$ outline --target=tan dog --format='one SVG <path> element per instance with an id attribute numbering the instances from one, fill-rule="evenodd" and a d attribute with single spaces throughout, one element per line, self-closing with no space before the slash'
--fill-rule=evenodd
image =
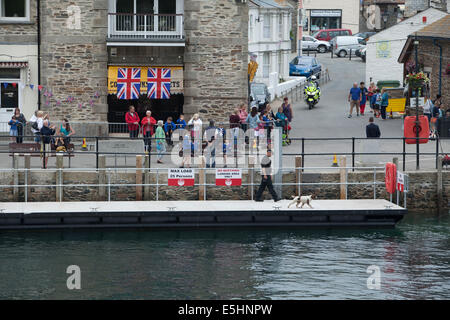
<path id="1" fill-rule="evenodd" d="M 311 203 L 313 199 L 315 196 L 313 193 L 312 195 L 306 196 L 293 196 L 293 200 L 288 206 L 289 209 L 291 205 L 296 204 L 296 208 L 298 208 L 301 203 L 301 209 L 306 203 L 310 208 L 314 208 L 311 205 Z"/>

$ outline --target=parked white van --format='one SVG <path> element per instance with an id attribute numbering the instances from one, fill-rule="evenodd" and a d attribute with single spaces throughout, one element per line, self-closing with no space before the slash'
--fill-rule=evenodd
<path id="1" fill-rule="evenodd" d="M 333 53 L 340 57 L 345 57 L 350 54 L 350 49 L 353 56 L 354 53 L 355 55 L 356 50 L 361 49 L 365 47 L 366 43 L 363 38 L 352 36 L 338 36 L 336 37 L 330 41 L 333 47 Z"/>

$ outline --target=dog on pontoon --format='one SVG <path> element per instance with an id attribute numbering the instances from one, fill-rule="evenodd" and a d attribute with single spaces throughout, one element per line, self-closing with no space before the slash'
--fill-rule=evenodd
<path id="1" fill-rule="evenodd" d="M 297 209 L 301 203 L 300 209 L 301 207 L 302 209 L 305 204 L 307 205 L 311 208 L 313 208 L 311 204 L 312 200 L 316 197 L 314 196 L 316 195 L 312 194 L 308 196 L 292 196 L 293 200 L 292 201 L 288 206 L 288 208 L 295 204 Z"/>

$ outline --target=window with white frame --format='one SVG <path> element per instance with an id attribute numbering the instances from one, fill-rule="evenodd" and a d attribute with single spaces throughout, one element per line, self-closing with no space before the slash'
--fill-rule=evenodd
<path id="1" fill-rule="evenodd" d="M 264 52 L 263 57 L 263 76 L 264 78 L 268 78 L 269 77 L 270 67 L 270 56 L 269 52 Z"/>
<path id="2" fill-rule="evenodd" d="M 264 38 L 269 39 L 271 38 L 271 30 L 270 15 L 266 14 L 265 14 L 263 18 L 264 19 L 263 26 L 263 32 Z"/>
<path id="3" fill-rule="evenodd" d="M 30 0 L 0 0 L 0 21 L 9 22 L 25 22 L 29 21 Z"/>

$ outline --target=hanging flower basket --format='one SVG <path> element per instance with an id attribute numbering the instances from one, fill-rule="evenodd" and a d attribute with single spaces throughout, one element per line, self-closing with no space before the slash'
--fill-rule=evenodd
<path id="1" fill-rule="evenodd" d="M 429 83 L 429 79 L 428 78 L 423 72 L 418 72 L 420 73 L 411 73 L 406 76 L 406 83 L 413 89 L 417 89 L 422 87 L 426 84 Z"/>

